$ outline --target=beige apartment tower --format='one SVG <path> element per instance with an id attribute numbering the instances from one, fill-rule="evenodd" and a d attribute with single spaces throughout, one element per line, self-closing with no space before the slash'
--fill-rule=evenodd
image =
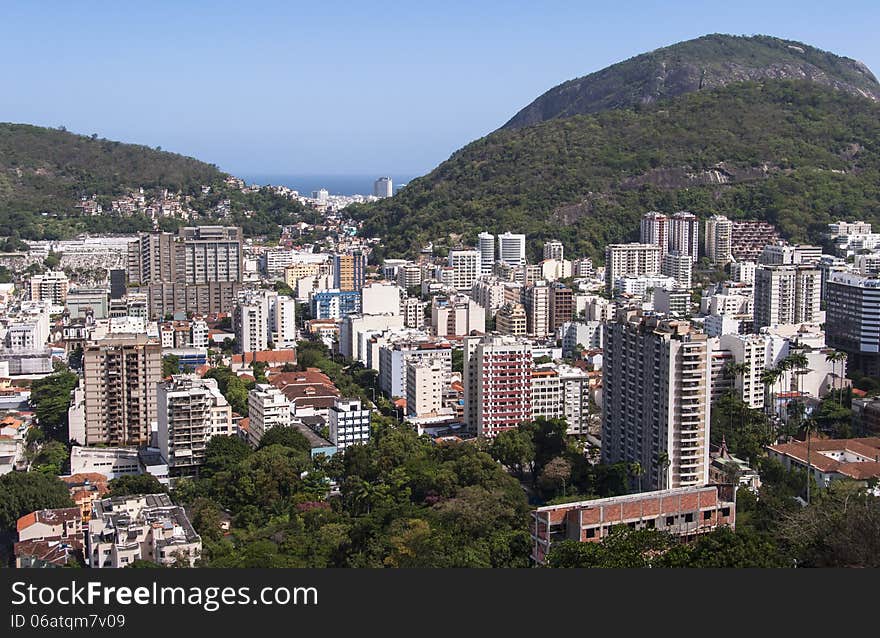
<path id="1" fill-rule="evenodd" d="M 161 345 L 148 339 L 144 334 L 131 335 L 119 335 L 85 345 L 83 357 L 84 377 L 85 445 L 136 446 L 149 445 L 152 427 L 157 420 L 157 384 L 162 378 Z"/>
<path id="2" fill-rule="evenodd" d="M 695 331 L 689 322 L 642 316 L 638 311 L 621 311 L 616 320 L 605 326 L 605 355 L 603 363 L 603 385 L 602 462 L 607 463 L 638 463 L 643 473 L 632 480 L 644 491 L 702 485 L 708 482 L 710 409 L 710 344 L 705 334 Z"/>

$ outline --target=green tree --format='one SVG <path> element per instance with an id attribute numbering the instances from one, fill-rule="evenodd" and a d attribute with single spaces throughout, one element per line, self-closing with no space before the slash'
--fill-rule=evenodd
<path id="1" fill-rule="evenodd" d="M 311 446 L 306 436 L 294 427 L 276 427 L 268 430 L 263 436 L 260 441 L 258 450 L 274 445 L 280 445 L 300 450 L 306 452 L 310 452 Z"/>
<path id="2" fill-rule="evenodd" d="M 163 355 L 162 362 L 162 375 L 164 379 L 172 376 L 180 374 L 179 357 L 178 355 L 171 354 Z"/>
<path id="3" fill-rule="evenodd" d="M 140 474 L 138 475 L 124 475 L 110 481 L 108 484 L 111 496 L 124 496 L 146 494 L 167 493 L 169 489 L 151 474 Z"/>
<path id="4" fill-rule="evenodd" d="M 71 400 L 71 394 L 79 380 L 78 376 L 67 369 L 53 374 L 32 383 L 30 401 L 35 408 L 35 413 L 39 426 L 48 437 L 64 441 L 68 440 L 68 410 Z"/>
<path id="5" fill-rule="evenodd" d="M 11 472 L 0 477 L 0 530 L 14 531 L 17 519 L 27 514 L 43 509 L 51 509 L 75 506 L 70 498 L 67 486 L 56 477 L 38 472 Z"/>
<path id="6" fill-rule="evenodd" d="M 502 431 L 493 440 L 489 448 L 490 455 L 498 461 L 512 470 L 522 479 L 525 468 L 529 466 L 534 462 L 535 454 L 535 446 L 529 433 L 521 429 Z"/>

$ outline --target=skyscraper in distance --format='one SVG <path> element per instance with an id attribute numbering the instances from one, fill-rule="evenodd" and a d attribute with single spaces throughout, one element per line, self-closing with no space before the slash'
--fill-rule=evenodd
<path id="1" fill-rule="evenodd" d="M 382 198 L 392 197 L 393 193 L 393 183 L 391 177 L 379 177 L 374 183 L 374 196 Z"/>

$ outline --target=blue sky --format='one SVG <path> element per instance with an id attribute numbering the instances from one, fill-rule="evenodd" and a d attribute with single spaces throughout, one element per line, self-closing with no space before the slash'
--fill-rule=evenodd
<path id="1" fill-rule="evenodd" d="M 4 83 L 0 96 L 0 121 L 26 122 L 155 146 L 200 158 L 236 174 L 420 174 L 428 171 L 459 147 L 499 127 L 520 108 L 552 86 L 648 50 L 708 33 L 767 34 L 794 39 L 861 60 L 880 74 L 880 47 L 877 43 L 880 5 L 876 0 L 841 3 L 740 0 L 736 2 L 478 2 L 259 2 L 81 2 L 3 2 L 0 36 Z"/>

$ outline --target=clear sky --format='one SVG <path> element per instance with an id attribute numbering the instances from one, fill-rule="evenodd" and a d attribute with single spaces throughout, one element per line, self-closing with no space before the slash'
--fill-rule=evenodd
<path id="1" fill-rule="evenodd" d="M 3 0 L 0 26 L 3 86 L 0 90 L 0 121 L 25 122 L 154 146 L 197 157 L 236 174 L 420 174 L 428 171 L 459 147 L 499 127 L 518 110 L 550 87 L 645 51 L 708 33 L 767 34 L 798 40 L 860 60 L 880 74 L 880 1 L 742 0 L 727 2 L 530 1 L 356 2 L 172 1 L 116 2 Z"/>

